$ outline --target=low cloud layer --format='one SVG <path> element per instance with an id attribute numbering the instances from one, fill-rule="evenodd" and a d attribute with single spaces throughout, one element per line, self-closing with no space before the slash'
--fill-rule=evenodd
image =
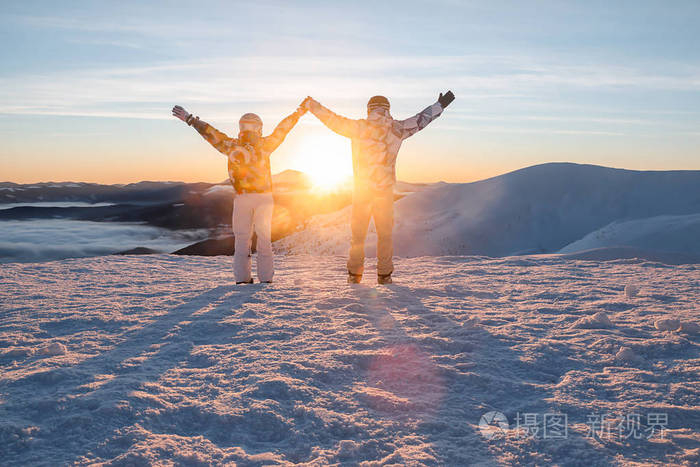
<path id="1" fill-rule="evenodd" d="M 46 261 L 70 258 L 105 255 L 138 247 L 146 247 L 162 252 L 171 252 L 207 236 L 203 231 L 174 232 L 167 230 L 143 225 L 107 223 L 67 220 L 29 220 L 25 221 L 0 221 L 0 263 L 11 262 L 27 262 Z"/>

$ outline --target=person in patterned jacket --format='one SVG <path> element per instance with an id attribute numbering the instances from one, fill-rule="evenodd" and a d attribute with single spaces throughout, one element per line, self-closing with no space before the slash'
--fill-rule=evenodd
<path id="1" fill-rule="evenodd" d="M 271 283 L 274 273 L 271 240 L 271 224 L 273 208 L 272 181 L 269 156 L 282 142 L 306 110 L 300 107 L 293 113 L 281 121 L 269 136 L 262 137 L 262 120 L 256 114 L 248 113 L 242 116 L 239 122 L 239 133 L 237 138 L 232 138 L 191 114 L 180 106 L 175 106 L 172 111 L 173 115 L 193 127 L 213 146 L 228 158 L 228 168 L 229 178 L 236 193 L 234 200 L 232 226 L 235 239 L 234 252 L 234 275 L 237 284 L 253 283 L 251 272 L 251 242 L 253 226 L 257 237 L 257 269 L 260 282 Z"/>
<path id="2" fill-rule="evenodd" d="M 424 128 L 442 113 L 445 108 L 454 100 L 454 94 L 449 91 L 439 95 L 438 101 L 412 117 L 404 120 L 396 120 L 391 117 L 389 100 L 383 96 L 373 96 L 367 104 L 368 115 L 366 119 L 350 119 L 337 115 L 310 97 L 305 98 L 302 106 L 310 111 L 324 124 L 334 132 L 351 139 L 354 182 L 351 229 L 351 244 L 347 266 L 349 283 L 360 283 L 364 269 L 364 245 L 370 218 L 373 217 L 377 233 L 377 265 L 378 283 L 387 284 L 392 282 L 391 275 L 393 271 L 393 188 L 396 182 L 395 169 L 396 157 L 403 141 Z"/>

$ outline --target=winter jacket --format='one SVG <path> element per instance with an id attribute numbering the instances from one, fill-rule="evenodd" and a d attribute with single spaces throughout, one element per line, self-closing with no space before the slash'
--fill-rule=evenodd
<path id="1" fill-rule="evenodd" d="M 301 113 L 295 112 L 279 123 L 273 132 L 268 136 L 262 137 L 260 143 L 254 146 L 247 143 L 242 143 L 238 138 L 231 138 L 205 122 L 196 119 L 192 125 L 206 140 L 220 152 L 228 157 L 228 171 L 230 180 L 236 192 L 240 194 L 245 193 L 263 193 L 272 191 L 272 180 L 269 156 L 282 142 L 300 118 Z"/>
<path id="2" fill-rule="evenodd" d="M 350 138 L 352 142 L 352 148 L 353 168 L 356 188 L 368 188 L 380 190 L 387 190 L 392 189 L 396 181 L 395 170 L 396 158 L 402 141 L 424 128 L 444 111 L 439 101 L 414 116 L 404 120 L 395 120 L 390 115 L 386 116 L 371 112 L 367 119 L 354 120 L 339 116 L 312 99 L 309 107 L 312 113 L 331 130 L 343 136 Z"/>

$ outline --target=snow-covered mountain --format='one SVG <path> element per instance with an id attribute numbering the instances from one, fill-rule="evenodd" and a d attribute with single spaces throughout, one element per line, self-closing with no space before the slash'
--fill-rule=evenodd
<path id="1" fill-rule="evenodd" d="M 469 254 L 499 256 L 532 253 L 569 252 L 603 246 L 627 245 L 665 251 L 700 252 L 700 238 L 697 234 L 700 211 L 700 171 L 636 171 L 567 163 L 549 163 L 526 168 L 474 183 L 458 184 L 438 183 L 396 201 L 394 239 L 395 253 L 400 256 L 455 255 Z M 319 254 L 345 254 L 348 246 L 350 209 L 318 217 L 303 231 L 277 242 L 277 251 Z M 368 256 L 374 255 L 374 234 L 371 230 L 367 247 Z"/>

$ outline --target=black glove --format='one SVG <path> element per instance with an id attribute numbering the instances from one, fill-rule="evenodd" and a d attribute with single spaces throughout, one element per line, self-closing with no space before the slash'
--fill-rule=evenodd
<path id="1" fill-rule="evenodd" d="M 438 101 L 444 109 L 445 108 L 455 99 L 455 97 L 451 90 L 447 92 L 444 96 L 441 92 L 438 99 Z"/>

